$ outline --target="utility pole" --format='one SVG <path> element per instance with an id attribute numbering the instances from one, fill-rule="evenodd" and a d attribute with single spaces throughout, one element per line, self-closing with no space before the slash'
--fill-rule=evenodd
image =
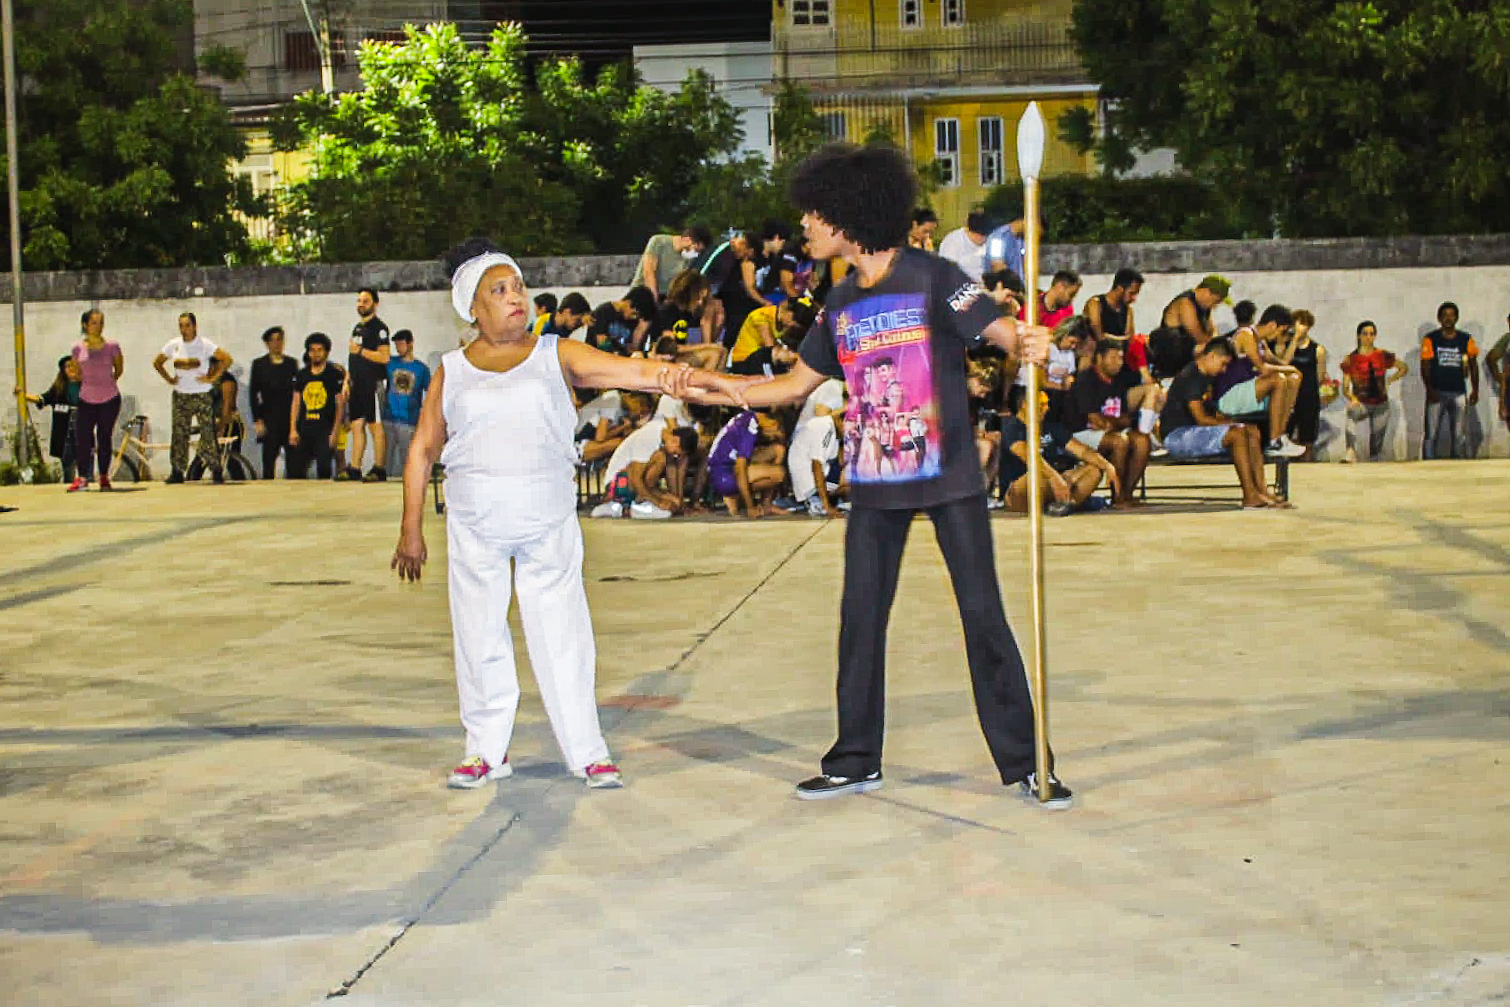
<path id="1" fill-rule="evenodd" d="M 29 465 L 31 449 L 26 439 L 29 422 L 26 394 L 26 367 L 19 200 L 19 184 L 13 11 L 12 0 L 0 0 L 0 31 L 3 35 L 0 57 L 4 63 L 4 88 L 12 292 L 17 410 L 17 431 L 16 462 L 24 466 Z"/>
<path id="2" fill-rule="evenodd" d="M 335 92 L 330 33 L 330 13 L 328 0 L 316 0 L 319 10 L 318 17 L 311 8 L 309 0 L 301 0 L 301 5 L 315 42 L 320 65 L 322 92 L 329 97 Z"/>

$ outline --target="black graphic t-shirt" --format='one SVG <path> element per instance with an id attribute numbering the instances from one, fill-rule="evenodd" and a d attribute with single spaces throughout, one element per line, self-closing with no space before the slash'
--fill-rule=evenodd
<path id="1" fill-rule="evenodd" d="M 389 344 L 389 334 L 387 326 L 374 314 L 373 316 L 356 324 L 352 332 L 352 339 L 360 339 L 363 350 L 375 351 Z M 386 380 L 387 374 L 386 365 L 374 362 L 358 354 L 350 354 L 349 359 L 353 383 L 366 387 L 373 387 Z"/>
<path id="2" fill-rule="evenodd" d="M 1431 386 L 1437 392 L 1450 395 L 1464 394 L 1467 390 L 1466 368 L 1468 359 L 1477 356 L 1477 347 L 1469 334 L 1458 330 L 1449 337 L 1439 329 L 1427 334 L 1423 339 L 1421 356 L 1423 363 L 1429 366 L 1429 378 Z"/>
<path id="3" fill-rule="evenodd" d="M 700 329 L 701 317 L 669 303 L 659 309 L 652 329 L 651 344 L 652 348 L 655 340 L 670 332 L 680 343 L 687 340 L 689 332 Z"/>
<path id="4" fill-rule="evenodd" d="M 336 418 L 338 397 L 344 382 L 345 374 L 338 366 L 328 363 L 318 375 L 308 367 L 301 368 L 295 380 L 294 389 L 302 404 L 300 422 L 327 427 L 333 426 Z"/>
<path id="5" fill-rule="evenodd" d="M 1097 413 L 1110 420 L 1119 420 L 1130 415 L 1127 393 L 1140 384 L 1138 377 L 1123 369 L 1112 379 L 1106 380 L 1093 365 L 1078 374 L 1069 398 L 1069 405 L 1065 419 L 1073 432 L 1089 428 L 1089 416 Z"/>
<path id="6" fill-rule="evenodd" d="M 907 509 L 926 508 L 983 492 L 984 486 L 970 418 L 966 350 L 999 315 L 989 297 L 953 263 L 907 246 L 899 250 L 889 272 L 874 287 L 862 288 L 855 270 L 829 293 L 826 308 L 798 349 L 802 360 L 819 373 L 846 381 L 850 396 L 845 423 L 845 454 L 854 507 Z"/>
<path id="7" fill-rule="evenodd" d="M 1170 432 L 1180 427 L 1198 425 L 1189 406 L 1190 401 L 1201 401 L 1208 412 L 1212 411 L 1212 405 L 1209 401 L 1215 380 L 1201 372 L 1196 362 L 1191 362 L 1184 367 L 1173 380 L 1168 391 L 1165 405 L 1161 414 L 1160 426 L 1163 436 L 1167 437 Z"/>
<path id="8" fill-rule="evenodd" d="M 1061 472 L 1069 471 L 1080 463 L 1067 449 L 1072 435 L 1065 425 L 1054 421 L 1045 420 L 1040 427 L 1040 446 L 1043 459 L 1051 468 Z M 1002 428 L 1001 468 L 1002 483 L 1009 486 L 1028 472 L 1026 462 L 1019 458 L 1012 449 L 1013 445 L 1027 441 L 1027 431 L 1025 423 L 1015 416 L 1005 419 Z"/>

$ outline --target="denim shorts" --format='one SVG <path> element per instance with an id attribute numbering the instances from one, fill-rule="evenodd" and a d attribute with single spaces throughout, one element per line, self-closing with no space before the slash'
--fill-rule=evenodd
<path id="1" fill-rule="evenodd" d="M 1194 458 L 1227 454 L 1222 442 L 1228 431 L 1235 428 L 1236 424 L 1220 424 L 1210 426 L 1192 425 L 1177 428 L 1164 434 L 1163 445 L 1173 458 Z"/>

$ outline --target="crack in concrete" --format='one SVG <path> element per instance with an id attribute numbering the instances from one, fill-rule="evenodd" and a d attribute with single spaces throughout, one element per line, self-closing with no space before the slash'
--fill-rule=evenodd
<path id="1" fill-rule="evenodd" d="M 400 927 L 387 942 L 347 979 L 327 993 L 326 1000 L 346 996 L 355 985 L 425 917 L 454 886 L 466 874 L 494 848 L 520 819 L 519 813 L 515 812 L 505 824 L 433 894 L 418 911 L 409 918 L 402 921 Z"/>

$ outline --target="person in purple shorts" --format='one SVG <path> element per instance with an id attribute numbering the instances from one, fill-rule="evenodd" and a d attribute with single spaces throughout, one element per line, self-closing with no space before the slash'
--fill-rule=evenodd
<path id="1" fill-rule="evenodd" d="M 1228 454 L 1232 460 L 1242 488 L 1243 507 L 1249 509 L 1288 507 L 1288 503 L 1269 493 L 1264 472 L 1264 458 L 1262 441 L 1257 426 L 1235 422 L 1217 410 L 1212 398 L 1215 380 L 1232 363 L 1234 350 L 1227 340 L 1217 339 L 1208 342 L 1176 376 L 1170 385 L 1160 421 L 1164 447 L 1173 458 L 1196 458 Z"/>
<path id="2" fill-rule="evenodd" d="M 719 431 L 710 449 L 707 463 L 710 483 L 715 493 L 722 498 L 731 516 L 739 516 L 741 505 L 748 517 L 756 518 L 780 512 L 769 508 L 769 496 L 785 481 L 784 454 L 780 450 L 780 425 L 771 415 L 745 409 L 732 419 Z M 763 441 L 769 446 L 764 450 L 760 447 Z"/>

